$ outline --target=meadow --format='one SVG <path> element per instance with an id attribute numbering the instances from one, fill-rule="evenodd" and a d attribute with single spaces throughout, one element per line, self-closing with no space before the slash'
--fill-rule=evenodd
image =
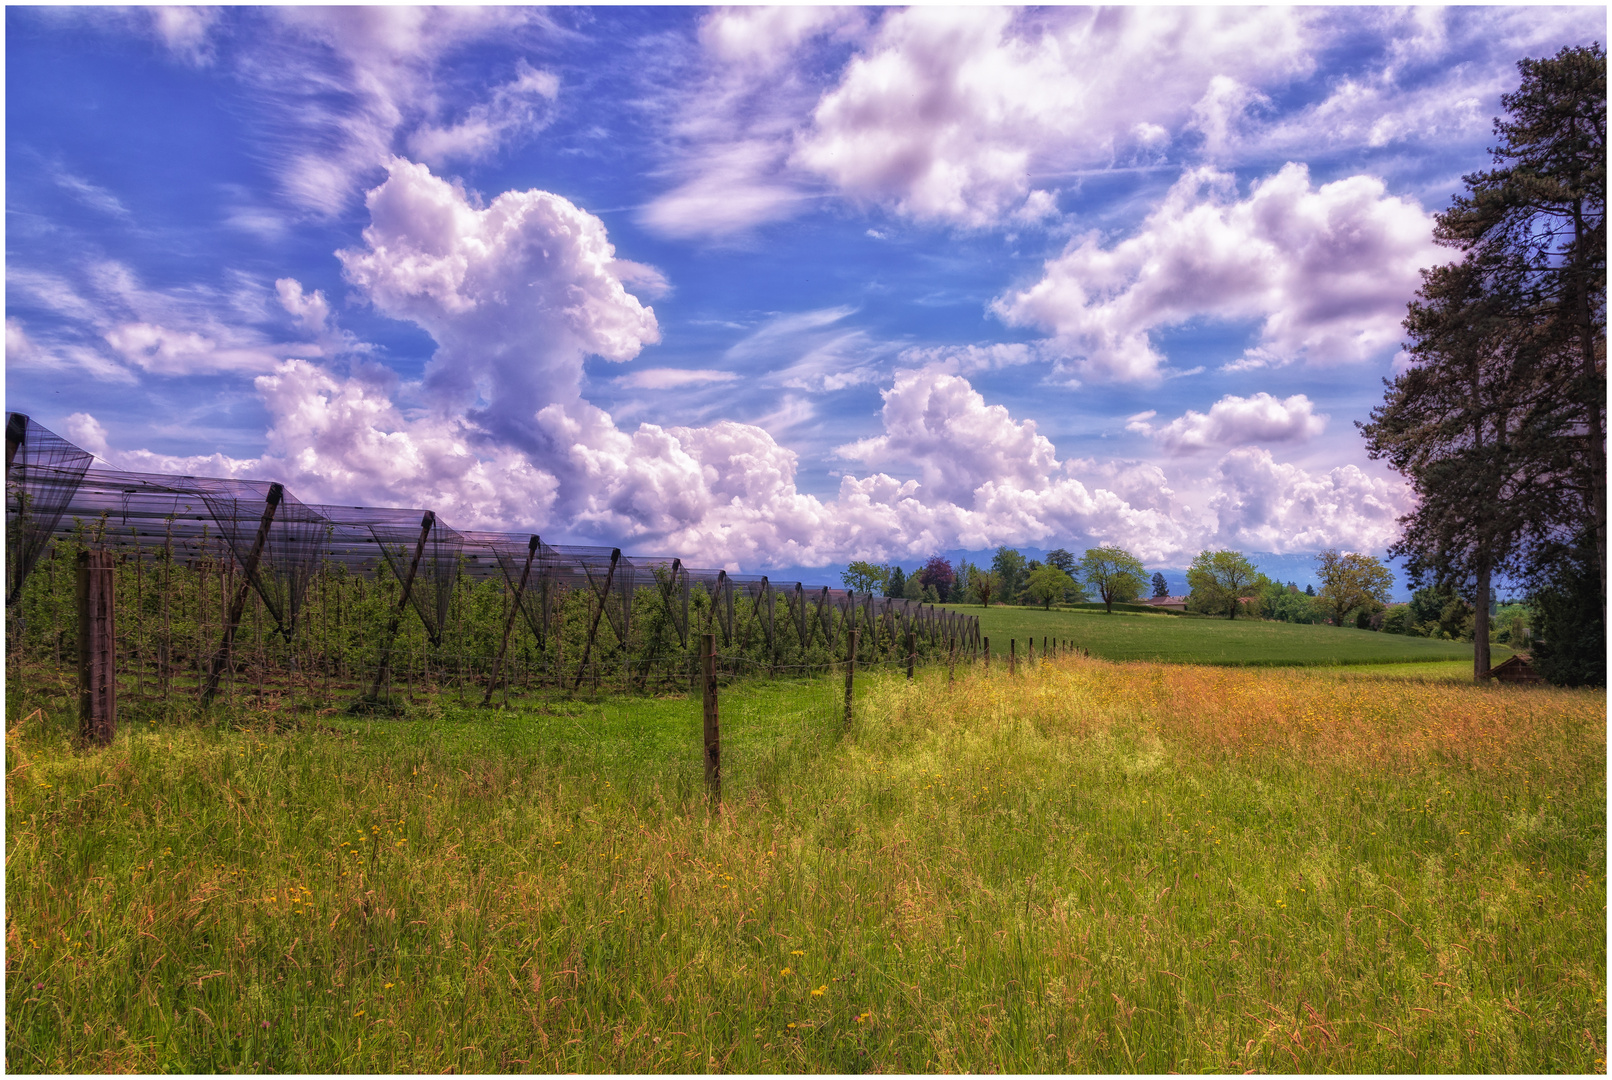
<path id="1" fill-rule="evenodd" d="M 1087 608 L 1044 609 L 1032 607 L 993 606 L 987 609 L 976 605 L 957 609 L 980 616 L 982 634 L 989 637 L 993 657 L 1006 657 L 1010 639 L 1016 639 L 1020 656 L 1032 638 L 1039 654 L 1043 638 L 1059 638 L 1104 659 L 1247 666 L 1282 666 L 1422 663 L 1464 659 L 1471 667 L 1472 644 L 1321 625 L 1305 625 L 1263 620 L 1189 617 L 1167 613 L 1104 612 Z M 1502 646 L 1494 646 L 1492 663 L 1497 664 L 1512 654 Z"/>
<path id="2" fill-rule="evenodd" d="M 740 683 L 723 691 L 724 799 L 713 813 L 701 788 L 698 701 L 678 696 L 549 701 L 531 708 L 486 711 L 423 698 L 404 721 L 260 708 L 128 720 L 106 750 L 74 749 L 68 682 L 43 670 L 11 670 L 7 707 L 7 1071 L 488 1071 L 1599 1072 L 1606 1068 L 1605 692 L 1445 683 L 1341 671 L 1118 663 L 1067 656 L 1022 667 L 922 668 L 915 682 L 878 669 L 859 679 L 855 722 L 844 726 L 839 678 Z"/>

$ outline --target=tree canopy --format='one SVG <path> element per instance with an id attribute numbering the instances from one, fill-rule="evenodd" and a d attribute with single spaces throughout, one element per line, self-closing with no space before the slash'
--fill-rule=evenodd
<path id="1" fill-rule="evenodd" d="M 1037 568 L 1028 575 L 1025 586 L 1025 593 L 1048 610 L 1054 600 L 1062 599 L 1067 591 L 1075 587 L 1075 583 L 1071 576 L 1055 565 L 1048 563 Z"/>
<path id="2" fill-rule="evenodd" d="M 1357 553 L 1341 553 L 1334 549 L 1327 549 L 1317 555 L 1317 575 L 1323 583 L 1318 600 L 1335 625 L 1342 626 L 1349 614 L 1362 610 L 1373 613 L 1389 604 L 1394 580 L 1391 570 L 1373 556 Z"/>
<path id="3" fill-rule="evenodd" d="M 1106 612 L 1112 615 L 1112 605 L 1116 602 L 1126 602 L 1139 596 L 1147 581 L 1143 565 L 1134 555 L 1119 547 L 1106 545 L 1086 550 L 1080 562 L 1080 575 L 1083 581 L 1095 591 L 1104 602 Z"/>
<path id="4" fill-rule="evenodd" d="M 888 566 L 859 560 L 853 561 L 841 575 L 844 586 L 848 589 L 856 592 L 871 593 L 881 590 L 888 578 L 890 571 Z"/>
<path id="5" fill-rule="evenodd" d="M 1229 619 L 1236 619 L 1243 598 L 1257 594 L 1258 572 L 1242 553 L 1229 550 L 1206 551 L 1198 553 L 1186 575 L 1191 592 L 1189 608 L 1212 614 L 1225 613 Z"/>
<path id="6" fill-rule="evenodd" d="M 1477 600 L 1474 664 L 1480 678 L 1488 669 L 1487 598 L 1496 572 L 1523 571 L 1571 541 L 1586 521 L 1596 554 L 1592 564 L 1604 598 L 1606 479 L 1605 406 L 1606 233 L 1605 228 L 1605 53 L 1598 44 L 1520 62 L 1521 85 L 1501 99 L 1507 115 L 1495 121 L 1494 169 L 1464 176 L 1464 190 L 1437 219 L 1434 239 L 1460 253 L 1460 261 L 1423 270 L 1423 283 L 1405 318 L 1411 367 L 1387 384 L 1386 398 L 1362 427 L 1371 457 L 1385 460 L 1410 480 L 1418 500 L 1391 552 L 1404 557 L 1413 583 L 1450 586 Z"/>

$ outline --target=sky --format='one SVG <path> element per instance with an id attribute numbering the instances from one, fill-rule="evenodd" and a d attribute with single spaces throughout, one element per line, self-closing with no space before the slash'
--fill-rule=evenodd
<path id="1" fill-rule="evenodd" d="M 1412 502 L 1405 481 L 1367 455 L 1358 430 L 1404 363 L 1402 320 L 1423 268 L 1453 260 L 1431 233 L 1465 174 L 1486 167 L 1501 95 L 1517 87 L 1516 61 L 1606 39 L 1605 7 L 1284 8 L 6 8 L 6 408 L 24 412 L 120 469 L 279 479 L 304 502 L 427 507 L 456 529 L 536 530 L 550 543 L 598 543 L 746 572 L 837 567 L 854 558 L 914 566 L 933 554 L 1122 545 L 1152 568 L 1181 568 L 1209 547 L 1256 552 L 1285 581 L 1325 547 L 1384 554 Z"/>

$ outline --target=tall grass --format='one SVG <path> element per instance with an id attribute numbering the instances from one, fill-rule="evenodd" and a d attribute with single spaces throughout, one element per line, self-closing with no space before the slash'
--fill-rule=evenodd
<path id="1" fill-rule="evenodd" d="M 710 813 L 700 783 L 698 700 L 673 698 L 551 703 L 522 713 L 428 707 L 407 722 L 237 712 L 229 723 L 128 725 L 106 751 L 70 748 L 71 715 L 14 680 L 7 704 L 7 1068 L 16 1071 L 1187 1071 L 1602 1071 L 1605 1057 L 1605 693 L 1391 681 L 1351 675 L 1062 660 L 1028 668 L 861 679 L 856 722 L 842 731 L 835 679 L 736 687 L 724 693 L 724 806 Z"/>

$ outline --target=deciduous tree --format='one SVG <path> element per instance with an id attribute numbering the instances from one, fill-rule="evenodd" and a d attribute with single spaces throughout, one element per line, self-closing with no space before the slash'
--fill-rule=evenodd
<path id="1" fill-rule="evenodd" d="M 1106 545 L 1086 550 L 1080 564 L 1080 577 L 1103 599 L 1106 613 L 1111 614 L 1114 602 L 1126 602 L 1136 598 L 1147 584 L 1145 569 L 1136 557 L 1122 548 Z"/>
<path id="2" fill-rule="evenodd" d="M 1041 566 L 1029 574 L 1025 587 L 1025 593 L 1035 601 L 1041 603 L 1044 609 L 1049 609 L 1054 600 L 1061 600 L 1067 591 L 1075 586 L 1075 582 L 1068 573 L 1049 563 Z"/>
<path id="3" fill-rule="evenodd" d="M 1323 584 L 1318 599 L 1334 625 L 1342 626 L 1349 614 L 1363 609 L 1371 614 L 1389 604 L 1394 580 L 1392 572 L 1375 557 L 1358 553 L 1341 553 L 1334 549 L 1328 549 L 1316 555 L 1317 575 Z"/>
<path id="4" fill-rule="evenodd" d="M 1225 613 L 1229 619 L 1236 619 L 1243 597 L 1254 595 L 1257 590 L 1258 572 L 1242 553 L 1229 550 L 1206 551 L 1199 553 L 1188 570 L 1187 577 L 1192 593 L 1190 606 L 1207 613 Z"/>
<path id="5" fill-rule="evenodd" d="M 889 566 L 863 561 L 853 561 L 846 571 L 842 572 L 842 581 L 847 589 L 860 593 L 872 593 L 881 589 L 888 578 L 890 570 Z"/>

